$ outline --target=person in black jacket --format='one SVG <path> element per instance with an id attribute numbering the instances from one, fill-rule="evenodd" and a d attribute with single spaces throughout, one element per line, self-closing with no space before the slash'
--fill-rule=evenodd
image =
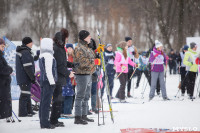
<path id="1" fill-rule="evenodd" d="M 50 123 L 56 127 L 64 127 L 64 123 L 63 122 L 59 122 L 58 119 L 60 116 L 62 112 L 62 103 L 63 99 L 62 92 L 62 87 L 66 85 L 67 84 L 66 79 L 67 77 L 71 77 L 70 78 L 74 76 L 73 72 L 71 72 L 67 69 L 68 65 L 66 56 L 66 52 L 64 47 L 69 35 L 67 30 L 63 28 L 61 31 L 56 33 L 54 39 L 53 38 L 54 42 L 53 46 L 54 52 L 54 57 L 56 61 L 57 65 L 57 67 L 58 79 L 56 83 L 56 87 L 53 94 L 53 101 L 50 119 Z"/>
<path id="2" fill-rule="evenodd" d="M 5 46 L 5 42 L 0 37 L 0 119 L 2 119 L 7 118 L 12 116 L 12 106 L 11 91 L 10 93 L 11 89 L 10 85 L 11 83 L 11 78 L 10 74 L 11 74 L 13 70 L 12 69 L 7 63 L 4 57 L 3 58 L 3 53 Z"/>
<path id="3" fill-rule="evenodd" d="M 32 40 L 30 37 L 24 37 L 22 41 L 22 45 L 17 47 L 16 50 L 16 72 L 17 84 L 20 86 L 21 92 L 19 100 L 19 116 L 22 117 L 31 116 L 33 115 L 33 111 L 31 105 L 31 93 L 30 91 L 31 87 L 31 83 L 35 83 L 35 67 L 34 63 L 33 54 L 31 51 L 32 45 L 33 45 Z"/>
<path id="4" fill-rule="evenodd" d="M 176 74 L 176 68 L 177 70 L 176 65 L 177 56 L 174 51 L 175 50 L 171 50 L 170 54 L 169 55 L 169 64 L 170 74 L 172 74 L 172 70 L 173 70 L 173 74 Z"/>

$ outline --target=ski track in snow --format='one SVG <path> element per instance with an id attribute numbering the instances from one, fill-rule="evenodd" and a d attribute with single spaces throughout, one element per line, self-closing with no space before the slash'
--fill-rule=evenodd
<path id="1" fill-rule="evenodd" d="M 184 97 L 177 95 L 181 97 L 179 99 L 174 97 L 178 90 L 177 86 L 178 86 L 179 79 L 178 75 L 167 75 L 167 80 L 166 85 L 168 97 L 173 100 L 167 101 L 163 101 L 162 98 L 156 95 L 152 101 L 148 102 L 148 96 L 150 88 L 148 84 L 144 95 L 144 99 L 141 99 L 142 93 L 141 95 L 143 84 L 147 82 L 146 79 L 144 81 L 144 75 L 142 75 L 140 85 L 138 89 L 131 90 L 131 94 L 135 97 L 126 99 L 128 103 L 118 103 L 112 104 L 114 117 L 114 125 L 111 120 L 109 112 L 104 112 L 105 117 L 105 125 L 98 126 L 98 115 L 96 114 L 89 116 L 95 119 L 95 123 L 90 123 L 87 125 L 75 125 L 73 119 L 60 119 L 60 121 L 64 122 L 65 126 L 66 127 L 62 127 L 54 129 L 40 129 L 38 114 L 33 117 L 23 118 L 21 117 L 22 122 L 19 123 L 13 114 L 13 117 L 16 123 L 6 123 L 6 120 L 0 120 L 0 133 L 64 133 L 68 132 L 73 133 L 86 133 L 120 133 L 120 129 L 129 128 L 163 128 L 172 129 L 177 127 L 181 127 L 196 128 L 200 131 L 200 98 L 197 98 L 193 101 L 189 100 L 186 94 L 183 101 L 180 100 Z M 115 80 L 114 85 L 113 97 L 116 93 L 120 85 L 118 80 Z M 13 109 L 17 115 L 18 113 L 18 101 L 14 100 L 13 103 Z M 105 93 L 104 95 L 104 110 L 109 110 Z M 132 81 L 132 86 L 136 84 L 136 77 Z M 195 98 L 196 96 L 197 88 L 195 88 L 194 93 Z M 112 101 L 117 103 L 118 99 L 113 99 Z M 198 76 L 197 82 L 199 82 L 199 78 Z M 100 120 L 102 124 L 102 117 Z M 100 113 L 101 118 L 102 113 Z M 146 102 L 143 104 L 141 103 Z"/>

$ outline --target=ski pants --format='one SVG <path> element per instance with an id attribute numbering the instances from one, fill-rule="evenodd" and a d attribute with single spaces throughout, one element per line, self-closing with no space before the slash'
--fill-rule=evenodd
<path id="1" fill-rule="evenodd" d="M 151 72 L 151 87 L 150 91 L 149 98 L 153 98 L 155 95 L 155 91 L 157 83 L 157 80 L 159 80 L 161 89 L 162 95 L 163 98 L 167 98 L 166 89 L 164 78 L 164 71 L 162 72 Z"/>

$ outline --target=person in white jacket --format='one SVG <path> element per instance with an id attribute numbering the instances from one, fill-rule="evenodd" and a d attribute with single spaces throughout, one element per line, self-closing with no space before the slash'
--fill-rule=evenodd
<path id="1" fill-rule="evenodd" d="M 43 38 L 41 41 L 40 47 L 40 51 L 39 64 L 41 72 L 40 82 L 41 90 L 41 99 L 39 113 L 40 123 L 40 127 L 43 128 L 51 129 L 55 128 L 55 126 L 50 124 L 49 119 L 49 110 L 51 102 L 51 101 L 55 87 L 55 83 L 57 80 L 57 70 L 56 61 L 54 58 L 53 53 L 54 55 L 53 46 L 53 40 L 49 38 Z"/>

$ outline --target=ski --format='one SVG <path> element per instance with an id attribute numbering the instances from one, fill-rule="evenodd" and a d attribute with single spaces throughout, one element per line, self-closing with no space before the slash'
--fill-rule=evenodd
<path id="1" fill-rule="evenodd" d="M 107 71 L 105 67 L 105 62 L 103 52 L 100 48 L 100 53 L 101 59 L 103 70 L 105 74 L 105 82 L 106 80 L 105 84 L 107 95 L 107 96 L 109 107 L 110 114 L 112 122 L 114 123 L 114 119 L 112 109 L 112 105 L 110 95 L 109 81 L 108 80 Z M 99 41 L 99 45 L 103 45 L 101 43 L 100 37 L 100 34 L 98 30 L 97 29 L 97 33 Z"/>

